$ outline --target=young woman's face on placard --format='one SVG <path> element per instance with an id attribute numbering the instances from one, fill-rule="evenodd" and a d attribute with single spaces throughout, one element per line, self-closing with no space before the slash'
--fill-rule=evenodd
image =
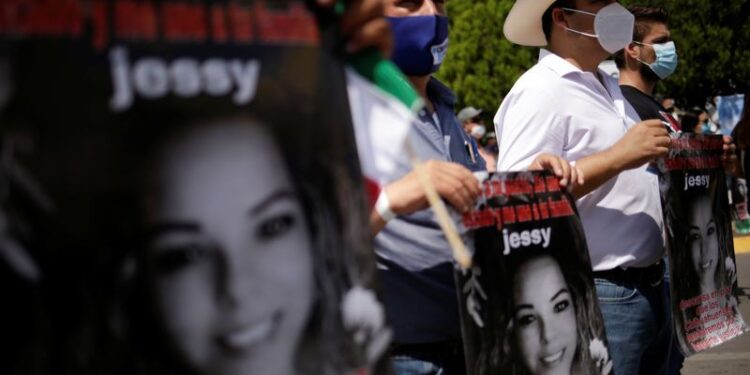
<path id="1" fill-rule="evenodd" d="M 693 268 L 700 278 L 701 285 L 705 287 L 710 287 L 714 286 L 714 275 L 716 271 L 719 259 L 719 247 L 718 228 L 713 216 L 711 195 L 704 195 L 699 197 L 693 202 L 694 206 L 688 218 L 689 222 L 688 243 Z"/>
<path id="2" fill-rule="evenodd" d="M 223 374 L 293 374 L 295 353 L 304 333 L 313 302 L 312 244 L 304 213 L 279 150 L 271 137 L 261 128 L 245 121 L 229 120 L 223 123 L 199 127 L 181 135 L 168 144 L 154 166 L 150 193 L 147 198 L 148 256 L 152 265 L 155 303 L 170 340 L 174 342 L 182 358 L 200 373 Z"/>
<path id="3" fill-rule="evenodd" d="M 515 338 L 520 358 L 531 374 L 539 375 L 543 374 L 570 375 L 573 361 L 578 346 L 576 314 L 571 293 L 557 262 L 551 256 L 540 256 L 525 262 L 515 271 L 513 288 L 514 306 L 514 316 L 513 321 Z"/>

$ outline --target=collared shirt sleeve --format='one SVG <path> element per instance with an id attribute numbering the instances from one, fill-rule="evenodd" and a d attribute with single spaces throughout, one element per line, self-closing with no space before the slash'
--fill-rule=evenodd
<path id="1" fill-rule="evenodd" d="M 565 125 L 564 115 L 560 114 L 562 104 L 552 94 L 553 90 L 538 84 L 526 86 L 522 85 L 516 90 L 512 90 L 502 103 L 494 118 L 494 122 L 498 143 L 499 152 L 497 164 L 497 171 L 516 171 L 525 170 L 533 161 L 536 156 L 542 153 L 549 153 L 562 156 L 565 148 Z"/>

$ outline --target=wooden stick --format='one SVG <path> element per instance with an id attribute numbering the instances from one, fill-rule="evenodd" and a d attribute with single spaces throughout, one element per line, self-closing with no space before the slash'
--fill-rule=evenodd
<path id="1" fill-rule="evenodd" d="M 459 236 L 458 231 L 454 222 L 450 216 L 446 207 L 424 168 L 423 164 L 416 155 L 408 138 L 405 140 L 405 146 L 418 179 L 424 190 L 429 204 L 435 214 L 437 220 L 451 248 L 453 257 L 464 271 L 472 266 L 472 257 Z"/>

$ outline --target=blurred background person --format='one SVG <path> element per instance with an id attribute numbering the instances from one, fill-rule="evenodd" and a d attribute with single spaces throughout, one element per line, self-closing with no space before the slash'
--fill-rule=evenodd
<path id="1" fill-rule="evenodd" d="M 486 135 L 486 127 L 483 118 L 480 116 L 483 111 L 470 106 L 464 108 L 458 112 L 457 117 L 463 128 L 466 133 L 472 136 L 477 142 Z"/>
<path id="2" fill-rule="evenodd" d="M 487 134 L 487 130 L 481 115 L 483 111 L 470 106 L 464 108 L 457 113 L 457 118 L 466 134 L 472 138 L 472 141 L 466 143 L 467 152 L 476 149 L 476 153 L 478 153 L 487 165 L 488 171 L 490 167 L 487 162 L 488 160 L 485 156 L 486 152 L 482 148 L 482 143 Z"/>
<path id="3" fill-rule="evenodd" d="M 495 132 L 488 132 L 479 142 L 479 152 L 482 157 L 485 161 L 487 168 L 488 172 L 495 172 L 496 170 L 498 150 L 497 141 L 496 137 Z"/>
<path id="4" fill-rule="evenodd" d="M 482 116 L 482 111 L 470 106 L 462 109 L 457 115 L 458 120 L 460 121 L 465 132 L 473 138 L 477 148 L 478 153 L 484 161 L 488 171 L 492 172 L 496 171 L 497 142 L 494 132 L 488 132 Z M 467 145 L 467 147 L 473 147 L 473 145 Z"/>

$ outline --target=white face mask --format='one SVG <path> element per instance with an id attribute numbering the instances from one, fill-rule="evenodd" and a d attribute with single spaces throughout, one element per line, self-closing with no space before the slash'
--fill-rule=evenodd
<path id="1" fill-rule="evenodd" d="M 594 13 L 568 8 L 561 8 L 569 11 L 595 16 L 594 27 L 596 34 L 592 34 L 575 30 L 568 28 L 566 30 L 582 35 L 590 37 L 597 38 L 600 44 L 604 50 L 610 53 L 614 53 L 622 49 L 632 42 L 634 23 L 634 16 L 625 8 L 618 3 L 613 3 L 601 8 L 598 13 Z"/>
<path id="2" fill-rule="evenodd" d="M 479 139 L 483 137 L 486 133 L 486 127 L 482 125 L 473 125 L 471 129 L 470 133 L 474 138 Z"/>

